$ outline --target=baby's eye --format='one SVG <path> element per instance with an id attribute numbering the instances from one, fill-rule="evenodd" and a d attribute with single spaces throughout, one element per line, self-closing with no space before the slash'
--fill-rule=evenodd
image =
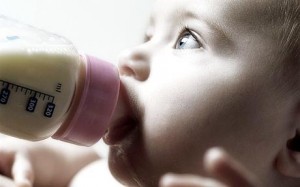
<path id="1" fill-rule="evenodd" d="M 201 44 L 197 39 L 191 32 L 192 31 L 187 30 L 182 34 L 181 34 L 175 45 L 175 49 L 194 49 L 201 48 L 202 46 Z"/>

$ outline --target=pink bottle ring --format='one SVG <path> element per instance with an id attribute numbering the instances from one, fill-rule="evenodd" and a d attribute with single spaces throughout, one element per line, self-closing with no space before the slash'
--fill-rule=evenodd
<path id="1" fill-rule="evenodd" d="M 90 146 L 99 141 L 104 134 L 109 125 L 111 119 L 116 106 L 119 92 L 120 82 L 118 71 L 116 67 L 113 64 L 103 61 L 91 56 L 86 56 L 86 77 L 79 103 L 67 124 L 63 124 L 52 137 L 64 141 L 86 146 Z"/>

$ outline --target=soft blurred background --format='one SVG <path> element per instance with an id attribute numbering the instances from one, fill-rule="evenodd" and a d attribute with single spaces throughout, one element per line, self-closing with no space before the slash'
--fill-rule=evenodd
<path id="1" fill-rule="evenodd" d="M 117 61 L 119 52 L 124 49 L 137 44 L 143 40 L 143 33 L 147 24 L 150 11 L 154 0 L 0 0 L 0 13 L 13 18 L 45 30 L 53 32 L 64 36 L 71 40 L 78 48 L 86 53 L 100 57 L 113 62 Z"/>

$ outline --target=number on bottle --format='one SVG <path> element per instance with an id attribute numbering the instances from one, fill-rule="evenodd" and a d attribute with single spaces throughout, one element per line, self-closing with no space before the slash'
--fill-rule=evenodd
<path id="1" fill-rule="evenodd" d="M 10 94 L 10 90 L 6 89 L 8 88 L 3 88 L 0 93 L 0 103 L 3 104 L 7 104 Z"/>
<path id="2" fill-rule="evenodd" d="M 54 112 L 55 106 L 55 104 L 53 103 L 49 103 L 51 102 L 47 103 L 47 105 L 44 112 L 44 116 L 50 118 L 51 118 Z"/>
<path id="3" fill-rule="evenodd" d="M 30 97 L 27 104 L 26 109 L 26 111 L 30 112 L 34 112 L 38 101 L 37 98 L 33 97 Z"/>

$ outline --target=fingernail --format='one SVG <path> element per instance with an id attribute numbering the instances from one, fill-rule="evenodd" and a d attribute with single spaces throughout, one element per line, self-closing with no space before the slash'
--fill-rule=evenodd
<path id="1" fill-rule="evenodd" d="M 225 156 L 225 155 L 224 151 L 220 148 L 219 148 L 215 147 L 217 148 L 212 148 L 209 150 L 208 151 L 205 158 L 208 160 L 205 160 L 209 162 L 214 161 L 221 158 Z"/>
<path id="2" fill-rule="evenodd" d="M 166 187 L 172 184 L 176 178 L 174 174 L 168 173 L 170 174 L 166 174 L 161 178 L 160 182 L 160 186 Z"/>
<path id="3" fill-rule="evenodd" d="M 225 161 L 227 162 L 229 158 L 226 153 L 222 148 L 216 147 L 214 148 L 212 148 L 207 151 L 204 158 L 204 166 L 206 170 L 211 171 L 213 169 L 215 169 L 215 167 L 225 162 Z"/>

